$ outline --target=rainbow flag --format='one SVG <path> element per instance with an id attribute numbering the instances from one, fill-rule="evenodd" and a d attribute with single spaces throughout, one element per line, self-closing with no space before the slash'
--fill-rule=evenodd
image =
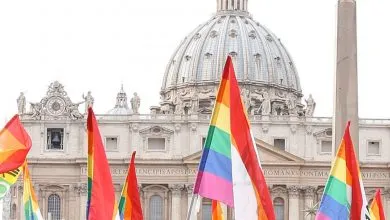
<path id="1" fill-rule="evenodd" d="M 370 219 L 367 202 L 364 189 L 360 171 L 359 164 L 355 156 L 355 153 L 349 130 L 350 122 L 348 122 L 343 138 L 341 142 L 334 162 L 331 169 L 330 175 L 327 181 L 318 212 L 317 211 L 316 220 L 323 220 L 346 219 L 356 220 L 359 219 L 363 220 Z"/>
<path id="2" fill-rule="evenodd" d="M 11 186 L 17 181 L 20 174 L 23 168 L 24 167 L 20 167 L 15 170 L 9 171 L 5 173 L 0 174 L 0 200 L 5 197 Z"/>
<path id="3" fill-rule="evenodd" d="M 237 81 L 235 75 L 231 58 L 228 57 L 222 77 L 207 137 L 199 167 L 198 173 L 194 189 L 194 194 L 207 198 L 225 203 L 230 207 L 234 207 L 235 215 L 235 219 L 250 219 L 273 220 L 275 219 L 271 198 L 266 183 L 259 160 L 257 151 L 245 110 L 244 110 Z"/>
<path id="4" fill-rule="evenodd" d="M 88 110 L 87 126 L 88 132 L 88 188 L 87 215 L 87 220 L 105 220 L 120 219 L 119 216 L 112 179 L 108 162 L 106 156 L 98 126 L 95 116 L 91 107 Z"/>
<path id="5" fill-rule="evenodd" d="M 375 197 L 374 197 L 369 209 L 371 217 L 371 220 L 385 220 L 384 210 L 383 208 L 381 196 L 381 191 L 379 188 L 376 192 Z"/>
<path id="6" fill-rule="evenodd" d="M 0 132 L 0 173 L 5 173 L 9 171 L 15 170 L 22 166 L 31 147 L 32 143 L 30 138 L 20 121 L 18 115 L 15 115 L 6 125 Z"/>
<path id="7" fill-rule="evenodd" d="M 24 178 L 23 199 L 25 218 L 27 220 L 43 220 L 42 214 L 41 214 L 36 196 L 34 190 L 29 173 L 27 162 L 26 162 L 23 167 Z"/>
<path id="8" fill-rule="evenodd" d="M 212 200 L 212 220 L 223 220 L 223 214 L 221 206 L 219 202 L 215 200 Z"/>
<path id="9" fill-rule="evenodd" d="M 131 158 L 131 162 L 129 166 L 128 173 L 123 187 L 121 196 L 119 204 L 119 210 L 120 216 L 122 220 L 142 220 L 143 218 L 142 211 L 138 189 L 137 177 L 136 176 L 135 163 L 134 165 L 136 151 L 134 151 Z"/>

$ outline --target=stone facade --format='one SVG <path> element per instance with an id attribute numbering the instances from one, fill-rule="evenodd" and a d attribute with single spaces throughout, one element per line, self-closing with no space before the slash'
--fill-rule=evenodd
<path id="1" fill-rule="evenodd" d="M 197 114 L 188 115 L 162 114 L 97 115 L 101 133 L 109 161 L 118 199 L 125 179 L 131 152 L 137 150 L 136 165 L 140 193 L 145 219 L 150 219 L 152 199 L 161 198 L 161 208 L 163 219 L 181 220 L 185 218 L 192 196 L 193 185 L 201 155 L 202 145 L 209 126 L 210 114 Z M 284 219 L 313 219 L 309 212 L 319 201 L 330 170 L 330 162 L 332 158 L 332 152 L 328 145 L 332 137 L 332 118 L 327 118 L 288 116 L 271 116 L 251 115 L 250 119 L 264 172 L 272 197 L 279 210 L 283 210 Z M 84 116 L 76 118 L 65 112 L 53 116 L 53 110 L 44 108 L 38 119 L 30 113 L 22 114 L 22 121 L 31 137 L 33 146 L 29 154 L 29 162 L 34 186 L 44 218 L 48 217 L 50 196 L 55 195 L 60 199 L 59 207 L 60 219 L 85 219 L 87 191 L 86 181 L 87 177 L 87 147 L 86 120 Z M 390 173 L 389 164 L 390 152 L 385 149 L 390 143 L 390 120 L 380 120 L 360 119 L 360 157 L 362 174 L 368 198 L 372 196 L 376 188 L 382 188 L 385 195 L 384 202 L 388 217 L 390 217 Z M 11 219 L 22 219 L 22 182 L 18 182 L 12 189 L 6 206 Z M 50 138 L 55 139 L 55 134 L 48 136 L 53 130 L 62 132 L 60 148 L 53 148 Z M 202 216 L 210 203 L 206 199 L 200 207 L 200 212 L 193 215 L 193 219 L 208 219 Z M 224 208 L 227 219 L 233 219 L 232 210 Z M 65 96 L 57 95 L 54 100 L 60 100 Z"/>

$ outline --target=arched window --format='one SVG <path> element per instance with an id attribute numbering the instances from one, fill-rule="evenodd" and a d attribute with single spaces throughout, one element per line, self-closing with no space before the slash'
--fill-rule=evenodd
<path id="1" fill-rule="evenodd" d="M 283 198 L 278 197 L 273 200 L 275 201 L 273 201 L 276 220 L 284 220 L 284 213 L 285 215 L 284 211 L 285 207 L 284 200 Z"/>
<path id="2" fill-rule="evenodd" d="M 150 197 L 149 206 L 149 219 L 152 220 L 163 220 L 163 199 L 160 197 L 162 196 L 154 195 Z"/>
<path id="3" fill-rule="evenodd" d="M 51 215 L 51 219 L 54 220 L 61 220 L 61 201 L 60 196 L 56 195 L 58 194 L 53 194 L 48 197 L 48 211 L 47 216 Z M 48 218 L 50 217 L 46 217 Z"/>

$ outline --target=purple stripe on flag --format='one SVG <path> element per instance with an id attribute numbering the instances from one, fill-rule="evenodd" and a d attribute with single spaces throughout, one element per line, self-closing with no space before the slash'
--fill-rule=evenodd
<path id="1" fill-rule="evenodd" d="M 331 220 L 331 218 L 330 218 L 326 215 L 320 212 L 317 212 L 315 220 Z"/>
<path id="2" fill-rule="evenodd" d="M 200 180 L 196 186 L 195 184 L 194 193 L 198 194 L 203 197 L 215 200 L 217 200 L 226 204 L 232 207 L 234 206 L 233 197 L 233 187 L 232 183 L 222 178 L 207 172 L 203 172 L 199 171 L 198 176 L 201 176 L 201 182 Z"/>

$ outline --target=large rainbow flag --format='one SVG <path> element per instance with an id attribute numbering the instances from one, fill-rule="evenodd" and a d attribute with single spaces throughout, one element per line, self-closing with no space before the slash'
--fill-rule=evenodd
<path id="1" fill-rule="evenodd" d="M 136 152 L 134 151 L 132 155 L 131 160 L 129 167 L 127 176 L 123 187 L 121 196 L 119 204 L 119 210 L 120 216 L 122 220 L 142 220 L 143 218 L 142 210 L 139 196 L 137 179 L 134 161 L 135 161 L 135 156 Z"/>
<path id="2" fill-rule="evenodd" d="M 201 160 L 194 189 L 194 193 L 203 197 L 219 201 L 226 204 L 234 209 L 236 219 L 250 219 L 273 220 L 275 219 L 271 198 L 266 183 L 259 160 L 257 150 L 250 130 L 250 126 L 243 104 L 240 93 L 231 58 L 228 57 L 224 70 L 219 88 L 218 94 Z"/>
<path id="3" fill-rule="evenodd" d="M 97 122 L 92 108 L 88 108 L 88 113 L 87 123 L 88 135 L 88 190 L 87 213 L 87 220 L 105 220 L 120 219 L 119 216 L 118 209 L 115 197 L 115 193 L 111 175 L 109 165 L 106 156 Z"/>
<path id="4" fill-rule="evenodd" d="M 15 115 L 6 125 L 0 132 L 0 173 L 5 173 L 9 171 L 15 170 L 22 166 L 31 147 L 32 143 L 30 138 L 20 121 L 18 115 Z"/>
<path id="5" fill-rule="evenodd" d="M 320 205 L 319 209 L 316 216 L 316 220 L 327 220 L 344 219 L 359 220 L 357 219 L 365 220 L 370 219 L 366 197 L 362 180 L 358 161 L 355 156 L 355 153 L 349 130 L 350 122 L 348 122 L 343 138 L 341 142 L 334 162 L 331 169 L 330 175 L 327 181 Z"/>
<path id="6" fill-rule="evenodd" d="M 27 220 L 43 220 L 42 214 L 41 214 L 36 196 L 34 190 L 31 180 L 28 168 L 27 162 L 26 162 L 23 167 L 24 178 L 23 199 L 25 218 Z"/>
<path id="7" fill-rule="evenodd" d="M 385 220 L 385 216 L 383 207 L 382 202 L 381 195 L 381 191 L 379 188 L 376 192 L 375 197 L 374 197 L 369 209 L 371 217 L 371 220 Z"/>

